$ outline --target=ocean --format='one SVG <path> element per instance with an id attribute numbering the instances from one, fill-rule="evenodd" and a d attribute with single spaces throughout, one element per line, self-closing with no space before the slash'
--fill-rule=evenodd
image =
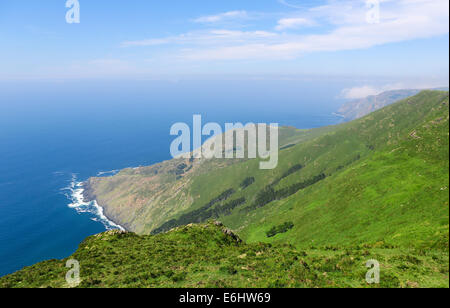
<path id="1" fill-rule="evenodd" d="M 340 119 L 332 115 L 342 102 L 335 97 L 344 86 L 342 82 L 300 81 L 277 81 L 256 80 L 247 82 L 239 81 L 146 81 L 72 82 L 68 83 L 54 82 L 0 83 L 0 276 L 5 275 L 47 259 L 62 259 L 72 254 L 86 237 L 114 228 L 121 228 L 109 221 L 95 203 L 86 203 L 82 200 L 80 183 L 92 176 L 109 176 L 123 168 L 147 165 L 170 159 L 170 144 L 174 137 L 169 135 L 170 126 L 177 122 L 192 123 L 192 114 L 201 114 L 205 122 L 213 121 L 222 124 L 229 122 L 249 122 L 276 123 L 303 128 L 310 128 L 339 123 Z"/>

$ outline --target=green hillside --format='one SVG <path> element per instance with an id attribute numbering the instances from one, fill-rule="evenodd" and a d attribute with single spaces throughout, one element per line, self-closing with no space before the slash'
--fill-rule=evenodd
<path id="1" fill-rule="evenodd" d="M 226 229 L 212 223 L 204 225 L 187 226 L 171 232 L 154 236 L 142 236 L 114 231 L 90 237 L 84 241 L 72 258 L 80 261 L 81 288 L 124 287 L 130 288 L 143 287 L 204 287 L 213 288 L 222 287 L 269 288 L 280 287 L 448 287 L 448 254 L 441 251 L 426 251 L 365 246 L 349 247 L 345 250 L 317 249 L 297 250 L 290 245 L 246 244 L 225 233 Z M 65 259 L 43 262 L 8 276 L 0 278 L 0 287 L 19 287 L 64 288 L 69 287 L 64 278 L 68 270 Z M 380 285 L 368 285 L 365 280 L 366 271 L 366 261 L 374 258 L 378 259 L 381 265 Z"/>
<path id="2" fill-rule="evenodd" d="M 288 242 L 299 247 L 315 245 L 374 243 L 381 241 L 403 246 L 444 245 L 448 242 L 448 92 L 426 91 L 414 97 L 385 108 L 357 121 L 337 126 L 314 139 L 305 141 L 281 151 L 278 168 L 270 171 L 259 170 L 258 161 L 246 161 L 198 175 L 192 181 L 187 194 L 195 197 L 190 208 L 174 215 L 174 220 L 153 231 L 166 231 L 175 226 L 193 222 L 200 222 L 210 218 L 219 219 L 249 242 Z M 295 226 L 288 232 L 270 238 L 265 235 L 270 229 L 290 221 Z M 232 192 L 224 201 L 208 206 L 211 202 L 226 191 Z M 244 189 L 241 185 L 249 177 L 253 183 Z M 267 203 L 261 199 L 265 193 L 270 196 Z M 297 190 L 310 180 L 314 184 Z M 323 180 L 313 181 L 322 175 L 327 176 Z"/>
<path id="3" fill-rule="evenodd" d="M 115 176 L 109 177 L 91 178 L 85 184 L 85 199 L 95 200 L 103 207 L 107 216 L 129 230 L 141 234 L 147 234 L 184 211 L 190 211 L 204 205 L 232 187 L 221 185 L 220 181 L 224 179 L 224 175 L 236 169 L 228 168 L 233 165 L 247 165 L 256 166 L 257 162 L 251 162 L 239 159 L 174 159 L 146 167 L 124 169 Z M 326 127 L 310 130 L 301 130 L 290 127 L 282 127 L 279 133 L 279 139 L 280 147 L 287 150 L 296 144 L 306 142 L 334 129 L 333 127 Z M 241 179 L 238 173 L 229 178 L 232 185 L 238 187 L 237 181 L 244 181 L 245 177 Z M 204 184 L 204 175 L 212 175 L 213 182 Z M 213 187 L 214 183 L 219 185 Z"/>
<path id="4" fill-rule="evenodd" d="M 364 279 L 366 260 L 375 259 L 382 264 L 382 286 L 405 287 L 449 286 L 449 104 L 448 91 L 423 91 L 417 95 L 384 108 L 358 120 L 336 126 L 310 130 L 282 129 L 278 168 L 271 170 L 259 170 L 259 160 L 174 160 L 149 167 L 125 170 L 112 177 L 91 179 L 86 186 L 89 197 L 97 199 L 109 217 L 138 234 L 107 234 L 88 238 L 74 255 L 86 270 L 82 286 L 139 286 L 316 287 L 367 286 Z M 66 270 L 62 261 L 49 261 L 0 279 L 0 286 L 65 286 L 62 274 Z M 213 220 L 219 220 L 243 239 L 244 243 L 238 243 L 213 224 L 183 227 L 192 223 L 204 223 Z"/>
<path id="5" fill-rule="evenodd" d="M 252 211 L 245 216 L 233 215 L 223 220 L 231 227 L 238 229 L 240 234 L 248 241 L 285 241 L 300 247 L 312 245 L 348 244 L 384 242 L 405 247 L 418 246 L 431 246 L 448 247 L 449 200 L 448 105 L 448 94 L 436 92 L 425 92 L 415 97 L 379 111 L 359 121 L 350 123 L 337 131 L 331 136 L 325 136 L 313 141 L 323 148 L 333 148 L 331 153 L 337 153 L 342 147 L 361 156 L 345 168 L 333 170 L 336 162 L 344 158 L 327 156 L 326 160 L 315 154 L 308 157 L 315 157 L 311 174 L 323 172 L 329 175 L 326 179 L 285 199 L 268 204 L 258 211 Z M 268 229 L 288 221 L 294 223 L 294 227 L 289 232 L 268 239 L 265 233 Z M 303 157 L 311 144 L 300 145 L 297 154 L 293 148 L 292 152 Z M 289 178 L 278 186 L 289 183 Z M 362 144 L 366 145 L 366 149 L 362 148 Z M 354 143 L 353 150 L 349 147 Z"/>
<path id="6" fill-rule="evenodd" d="M 377 110 L 387 106 L 398 101 L 418 94 L 422 90 L 414 89 L 404 89 L 402 90 L 392 90 L 381 93 L 377 95 L 372 95 L 364 98 L 352 100 L 345 103 L 341 106 L 337 113 L 342 117 L 344 121 L 349 121 L 357 119 L 369 114 Z M 444 87 L 442 88 L 436 88 L 431 90 L 448 91 L 448 87 Z"/>

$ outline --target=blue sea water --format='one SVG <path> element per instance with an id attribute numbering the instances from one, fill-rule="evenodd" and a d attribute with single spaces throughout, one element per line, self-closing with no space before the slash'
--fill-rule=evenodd
<path id="1" fill-rule="evenodd" d="M 220 81 L 181 81 L 171 82 L 145 81 L 123 82 L 116 81 L 87 83 L 83 82 L 59 83 L 54 82 L 0 83 L 0 276 L 10 273 L 43 260 L 64 258 L 72 254 L 86 237 L 113 227 L 109 222 L 98 215 L 98 209 L 90 205 L 82 204 L 76 197 L 77 183 L 93 176 L 107 176 L 122 168 L 153 164 L 170 158 L 169 147 L 173 139 L 169 134 L 170 126 L 176 122 L 192 123 L 192 114 L 202 114 L 204 122 L 276 122 L 301 128 L 310 128 L 338 123 L 339 119 L 331 115 L 341 103 L 335 97 L 344 86 L 341 82 L 314 81 Z"/>

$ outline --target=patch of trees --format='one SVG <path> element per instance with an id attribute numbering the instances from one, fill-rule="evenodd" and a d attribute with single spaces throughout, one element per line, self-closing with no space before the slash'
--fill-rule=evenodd
<path id="1" fill-rule="evenodd" d="M 177 179 L 180 178 L 178 177 L 182 175 L 187 171 L 185 170 L 188 166 L 184 163 L 182 163 L 178 165 L 175 169 L 170 171 L 172 173 L 176 173 L 174 174 L 178 176 Z"/>
<path id="2" fill-rule="evenodd" d="M 228 199 L 229 197 L 235 193 L 235 190 L 231 188 L 232 189 L 229 189 L 220 194 L 219 196 L 211 200 L 206 206 L 208 206 L 208 208 L 217 203 Z"/>
<path id="3" fill-rule="evenodd" d="M 235 189 L 228 189 L 218 196 L 210 201 L 205 205 L 200 208 L 187 213 L 182 215 L 177 219 L 173 219 L 165 223 L 158 228 L 152 231 L 152 234 L 156 234 L 168 231 L 174 228 L 192 223 L 200 223 L 205 221 L 211 218 L 217 218 L 221 215 L 229 215 L 233 209 L 242 204 L 245 203 L 245 198 L 241 198 L 236 200 L 231 201 L 221 206 L 211 209 L 214 205 L 227 200 L 229 197 L 235 193 Z"/>
<path id="4" fill-rule="evenodd" d="M 293 174 L 298 171 L 299 171 L 304 168 L 303 167 L 301 164 L 296 164 L 298 165 L 295 165 L 282 174 L 280 178 L 277 179 L 273 182 L 272 182 L 271 186 L 275 186 L 283 179 Z"/>
<path id="5" fill-rule="evenodd" d="M 290 196 L 301 190 L 306 188 L 326 178 L 326 175 L 322 173 L 312 178 L 302 182 L 294 184 L 285 188 L 279 190 L 275 190 L 272 185 L 266 187 L 258 193 L 255 200 L 251 206 L 245 210 L 250 211 L 264 206 L 273 201 L 277 200 L 281 200 Z"/>
<path id="6" fill-rule="evenodd" d="M 211 209 L 208 211 L 210 215 L 207 219 L 212 218 L 218 218 L 221 216 L 227 216 L 231 214 L 232 210 L 233 210 L 240 205 L 244 204 L 247 200 L 243 197 L 240 198 L 235 200 L 233 200 L 223 205 L 215 207 L 216 208 Z"/>
<path id="7" fill-rule="evenodd" d="M 281 151 L 295 146 L 297 144 L 290 144 L 286 145 L 280 148 Z"/>
<path id="8" fill-rule="evenodd" d="M 244 189 L 245 189 L 251 185 L 255 182 L 255 178 L 253 177 L 247 177 L 240 185 L 241 188 Z"/>
<path id="9" fill-rule="evenodd" d="M 286 188 L 281 189 L 276 192 L 276 197 L 282 199 L 283 199 L 294 194 L 300 190 L 304 189 L 326 178 L 326 175 L 322 173 L 322 174 L 316 176 L 303 182 L 297 183 L 290 186 Z"/>
<path id="10" fill-rule="evenodd" d="M 294 173 L 302 169 L 304 167 L 300 164 L 296 164 L 298 165 L 295 165 L 286 171 L 281 177 L 281 179 L 285 178 Z"/>
<path id="11" fill-rule="evenodd" d="M 178 165 L 177 168 L 177 169 L 182 170 L 183 170 L 188 167 L 187 166 L 185 163 L 182 163 Z"/>
<path id="12" fill-rule="evenodd" d="M 183 169 L 177 169 L 175 172 L 176 175 L 183 175 L 185 173 Z"/>
<path id="13" fill-rule="evenodd" d="M 340 165 L 336 168 L 336 172 L 337 171 L 344 169 L 345 167 L 350 165 L 357 161 L 359 161 L 361 159 L 361 155 L 359 154 L 356 155 L 356 156 L 347 162 L 346 161 L 345 165 Z"/>
<path id="14" fill-rule="evenodd" d="M 294 223 L 290 222 L 287 222 L 283 224 L 278 226 L 275 226 L 268 231 L 266 232 L 266 236 L 269 238 L 276 236 L 278 234 L 285 233 L 292 229 L 294 227 Z"/>

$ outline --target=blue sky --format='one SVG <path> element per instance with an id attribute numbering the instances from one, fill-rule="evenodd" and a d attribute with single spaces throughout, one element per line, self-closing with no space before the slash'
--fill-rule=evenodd
<path id="1" fill-rule="evenodd" d="M 190 0 L 155 1 L 133 0 L 125 1 L 109 0 L 80 0 L 80 24 L 67 24 L 65 18 L 66 13 L 65 0 L 26 1 L 2 0 L 0 4 L 0 80 L 47 80 L 124 78 L 128 79 L 193 78 L 197 76 L 247 76 L 252 79 L 267 76 L 337 76 L 365 78 L 390 78 L 390 83 L 374 85 L 367 84 L 346 93 L 350 97 L 393 88 L 438 86 L 448 84 L 449 64 L 449 30 L 448 0 L 380 0 L 379 22 L 375 23 L 366 17 L 371 12 L 365 1 L 327 0 L 306 1 L 294 0 Z"/>

